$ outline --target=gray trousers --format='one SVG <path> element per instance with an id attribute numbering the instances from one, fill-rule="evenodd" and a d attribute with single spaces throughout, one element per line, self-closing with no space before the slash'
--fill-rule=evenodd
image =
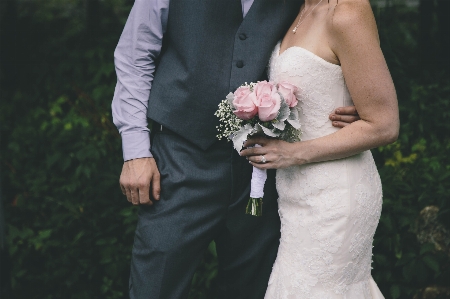
<path id="1" fill-rule="evenodd" d="M 154 134 L 152 144 L 152 151 L 161 174 L 161 199 L 152 206 L 140 207 L 132 255 L 130 283 L 130 299 L 174 299 L 187 298 L 191 281 L 197 267 L 209 243 L 214 240 L 216 244 L 219 264 L 218 291 L 219 298 L 234 299 L 259 299 L 263 298 L 279 244 L 280 227 L 273 170 L 269 172 L 268 179 L 266 183 L 262 217 L 246 215 L 245 209 L 249 196 L 252 167 L 245 158 L 239 156 L 232 146 L 231 142 L 219 141 L 205 152 L 182 137 L 164 129 Z"/>

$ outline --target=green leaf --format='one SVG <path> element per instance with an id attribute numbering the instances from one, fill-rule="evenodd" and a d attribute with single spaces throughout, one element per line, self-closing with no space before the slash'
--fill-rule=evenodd
<path id="1" fill-rule="evenodd" d="M 52 229 L 46 229 L 48 230 L 39 231 L 39 235 L 40 239 L 45 239 L 49 238 L 52 232 Z"/>
<path id="2" fill-rule="evenodd" d="M 252 133 L 253 131 L 253 127 L 249 124 L 247 124 L 243 127 L 231 137 L 234 147 L 237 152 L 240 152 L 243 146 L 243 144 L 248 137 L 248 135 Z"/>
<path id="3" fill-rule="evenodd" d="M 433 252 L 435 249 L 435 245 L 431 243 L 425 243 L 427 244 L 423 244 L 420 249 L 420 255 L 422 255 L 426 253 Z"/>
<path id="4" fill-rule="evenodd" d="M 400 293 L 400 288 L 399 286 L 394 284 L 394 285 L 391 286 L 390 291 L 390 292 L 392 299 L 396 299 L 400 297 L 401 291 Z"/>
<path id="5" fill-rule="evenodd" d="M 431 255 L 427 255 L 423 256 L 422 260 L 425 264 L 426 265 L 435 272 L 439 272 L 440 268 L 438 261 Z"/>
<path id="6" fill-rule="evenodd" d="M 403 267 L 402 272 L 403 276 L 407 282 L 411 282 L 413 278 L 413 277 L 417 271 L 417 264 L 416 260 L 413 260 L 407 264 Z"/>
<path id="7" fill-rule="evenodd" d="M 212 256 L 217 257 L 216 246 L 215 242 L 213 241 L 209 244 L 208 249 L 209 253 L 210 252 Z"/>

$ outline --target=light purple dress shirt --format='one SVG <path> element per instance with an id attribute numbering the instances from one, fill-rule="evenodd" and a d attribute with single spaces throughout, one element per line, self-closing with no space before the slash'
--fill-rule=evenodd
<path id="1" fill-rule="evenodd" d="M 166 29 L 170 0 L 135 0 L 134 4 L 114 53 L 114 59 L 117 77 L 118 78 L 112 103 L 112 109 L 113 121 L 122 137 L 123 157 L 125 161 L 138 158 L 152 157 L 150 150 L 150 139 L 147 118 L 148 101 L 155 70 L 155 61 L 161 50 L 163 35 Z M 247 14 L 254 0 L 241 0 L 243 17 Z"/>

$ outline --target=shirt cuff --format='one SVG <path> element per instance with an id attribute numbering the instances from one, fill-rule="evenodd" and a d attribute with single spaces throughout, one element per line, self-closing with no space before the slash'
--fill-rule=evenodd
<path id="1" fill-rule="evenodd" d="M 140 158 L 149 157 L 153 157 L 150 151 L 150 140 L 149 133 L 144 131 L 145 132 L 137 132 L 125 134 L 122 135 L 122 141 L 123 157 L 124 161 Z"/>

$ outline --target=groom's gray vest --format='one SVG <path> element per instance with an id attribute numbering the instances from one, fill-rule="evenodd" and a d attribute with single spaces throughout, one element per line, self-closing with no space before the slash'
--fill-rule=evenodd
<path id="1" fill-rule="evenodd" d="M 297 14 L 302 0 L 255 0 L 244 20 L 242 15 L 241 0 L 170 0 L 167 29 L 163 39 L 163 46 L 154 79 L 149 102 L 148 117 L 205 149 L 212 145 L 216 139 L 218 119 L 214 114 L 218 107 L 218 103 L 229 93 L 245 82 L 254 82 L 265 79 L 266 68 L 273 48 L 287 30 Z"/>

